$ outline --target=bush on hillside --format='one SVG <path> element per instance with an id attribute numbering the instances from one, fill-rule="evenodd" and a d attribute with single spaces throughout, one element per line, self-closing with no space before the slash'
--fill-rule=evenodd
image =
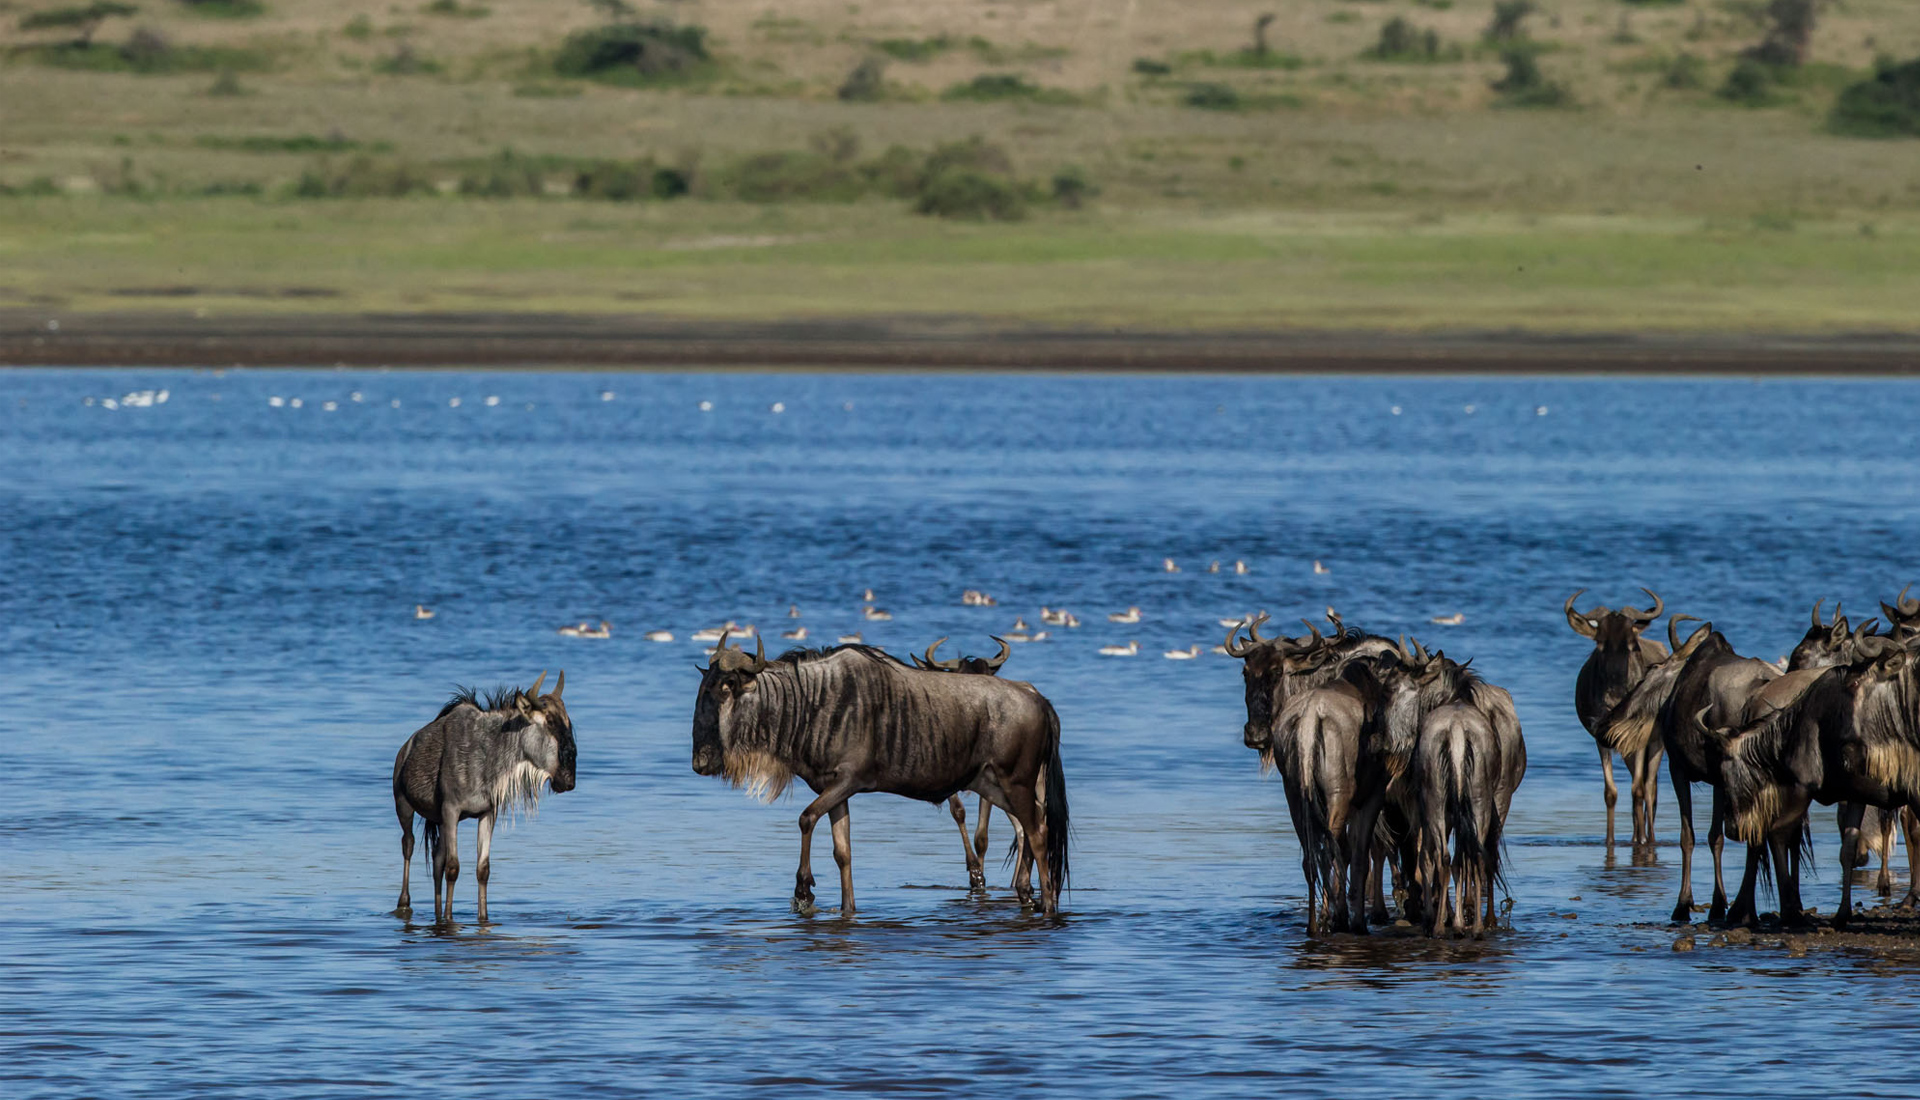
<path id="1" fill-rule="evenodd" d="M 1837 132 L 1858 136 L 1881 137 L 1920 136 L 1920 57 L 1903 63 L 1883 60 L 1877 65 L 1874 77 L 1849 86 L 1840 93 L 1830 116 L 1830 125 Z"/>
<path id="2" fill-rule="evenodd" d="M 1534 51 L 1528 49 L 1510 49 L 1503 52 L 1502 60 L 1506 66 L 1506 74 L 1491 86 L 1499 94 L 1501 105 L 1510 107 L 1543 108 L 1563 107 L 1571 104 L 1572 97 L 1564 85 L 1547 79 L 1539 67 Z"/>
<path id="3" fill-rule="evenodd" d="M 661 82 L 691 76 L 710 62 L 705 28 L 695 25 L 677 25 L 661 20 L 646 22 L 622 22 L 578 31 L 565 38 L 553 62 L 554 69 L 561 75 L 629 83 Z"/>

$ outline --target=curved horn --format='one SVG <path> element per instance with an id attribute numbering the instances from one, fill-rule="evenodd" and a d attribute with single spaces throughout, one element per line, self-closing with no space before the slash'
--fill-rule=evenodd
<path id="1" fill-rule="evenodd" d="M 1909 584 L 1903 588 L 1896 598 L 1895 605 L 1903 614 L 1910 616 L 1920 612 L 1920 597 L 1910 601 L 1906 598 L 1906 593 L 1913 586 Z"/>
<path id="2" fill-rule="evenodd" d="M 1566 599 L 1563 609 L 1570 628 L 1580 635 L 1590 638 L 1595 637 L 1596 629 L 1590 625 L 1587 617 L 1576 612 L 1574 605 L 1575 600 L 1587 590 L 1580 589 Z"/>
<path id="3" fill-rule="evenodd" d="M 1658 618 L 1664 613 L 1664 602 L 1650 589 L 1642 587 L 1642 591 L 1646 593 L 1654 602 L 1651 610 L 1643 613 L 1639 616 L 1649 623 Z"/>
<path id="4" fill-rule="evenodd" d="M 1223 646 L 1229 656 L 1239 659 L 1243 659 L 1251 654 L 1257 647 L 1257 634 L 1255 641 L 1250 641 L 1243 646 L 1237 643 L 1237 636 L 1241 628 L 1241 623 L 1230 628 Z"/>
<path id="5" fill-rule="evenodd" d="M 1258 644 L 1264 644 L 1265 640 L 1260 637 L 1257 629 L 1259 625 L 1267 621 L 1269 617 L 1264 611 L 1257 614 L 1246 622 L 1246 628 L 1253 643 Z"/>
<path id="6" fill-rule="evenodd" d="M 1836 605 L 1834 611 L 1832 620 L 1829 626 L 1837 628 L 1844 628 L 1844 619 L 1842 615 L 1842 603 L 1836 600 Z"/>
<path id="7" fill-rule="evenodd" d="M 1011 655 L 1011 646 L 1003 639 L 997 636 L 989 636 L 1000 645 L 1000 652 L 996 657 L 988 660 L 987 665 L 990 671 L 997 672 L 1005 663 Z"/>
<path id="8" fill-rule="evenodd" d="M 1899 645 L 1887 638 L 1878 635 L 1860 639 L 1855 651 L 1857 659 L 1863 659 L 1869 661 L 1878 660 L 1890 651 L 1900 649 Z"/>
<path id="9" fill-rule="evenodd" d="M 1330 605 L 1327 609 L 1326 617 L 1331 624 L 1336 628 L 1336 634 L 1343 636 L 1346 632 L 1342 618 Z"/>
<path id="10" fill-rule="evenodd" d="M 715 646 L 715 653 L 716 657 L 727 650 L 727 645 L 730 634 L 730 629 L 723 628 L 723 632 Z"/>
<path id="11" fill-rule="evenodd" d="M 756 632 L 756 652 L 753 664 L 749 670 L 751 674 L 757 674 L 765 670 L 767 663 L 764 657 L 764 645 L 762 636 Z"/>
<path id="12" fill-rule="evenodd" d="M 1317 645 L 1324 644 L 1326 640 L 1324 636 L 1319 632 L 1316 625 L 1310 621 L 1303 618 L 1300 620 L 1306 625 L 1312 636 L 1311 643 L 1303 640 L 1302 645 Z"/>
<path id="13" fill-rule="evenodd" d="M 1816 629 L 1824 628 L 1826 624 L 1823 620 L 1820 611 L 1824 598 L 1815 601 L 1811 615 L 1811 628 Z"/>
<path id="14" fill-rule="evenodd" d="M 528 691 L 528 695 L 537 698 L 540 694 L 541 685 L 544 681 L 546 674 L 544 669 Z"/>
<path id="15" fill-rule="evenodd" d="M 946 667 L 935 658 L 934 654 L 940 644 L 947 640 L 947 636 L 942 636 L 925 650 L 924 659 L 928 667 L 936 669 Z"/>
<path id="16" fill-rule="evenodd" d="M 1681 621 L 1701 621 L 1696 617 L 1684 614 L 1677 614 L 1670 618 L 1668 626 L 1669 648 L 1672 653 L 1678 653 L 1682 647 L 1677 635 L 1677 624 Z"/>
<path id="17" fill-rule="evenodd" d="M 1867 637 L 1878 636 L 1876 628 L 1879 622 L 1878 618 L 1871 618 L 1862 622 L 1852 633 L 1852 638 L 1856 643 Z"/>
<path id="18" fill-rule="evenodd" d="M 556 700 L 561 699 L 564 689 L 565 677 L 564 668 L 559 673 L 554 690 L 551 694 Z"/>

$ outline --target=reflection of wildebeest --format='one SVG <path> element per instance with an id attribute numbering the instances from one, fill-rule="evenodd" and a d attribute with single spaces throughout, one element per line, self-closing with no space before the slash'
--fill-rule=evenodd
<path id="1" fill-rule="evenodd" d="M 1578 674 L 1575 692 L 1576 712 L 1581 723 L 1596 740 L 1603 769 L 1604 797 L 1607 814 L 1607 846 L 1614 844 L 1614 813 L 1618 795 L 1612 769 L 1612 749 L 1600 738 L 1600 723 L 1641 680 L 1649 668 L 1665 657 L 1668 651 L 1655 640 L 1643 638 L 1640 634 L 1663 613 L 1664 604 L 1656 594 L 1643 588 L 1655 603 L 1650 611 L 1624 606 L 1616 610 L 1598 605 L 1585 612 L 1577 612 L 1572 605 L 1584 589 L 1571 595 L 1562 607 L 1569 625 L 1575 632 L 1594 641 L 1595 647 Z M 1629 769 L 1633 822 L 1632 842 L 1635 847 L 1652 846 L 1658 790 L 1656 772 L 1663 746 L 1657 739 L 1649 739 L 1623 758 Z"/>
<path id="2" fill-rule="evenodd" d="M 811 830 L 824 812 L 831 819 L 835 858 L 841 873 L 842 915 L 854 913 L 849 797 L 862 792 L 885 792 L 938 803 L 961 791 L 973 790 L 1009 814 L 1023 829 L 1021 856 L 1038 862 L 1043 911 L 1054 915 L 1068 872 L 1068 808 L 1056 713 L 1032 685 L 986 676 L 953 675 L 914 669 L 871 647 L 850 645 L 824 650 L 793 649 L 772 662 L 726 646 L 724 636 L 702 678 L 694 711 L 692 765 L 698 775 L 721 776 L 772 798 L 797 776 L 818 794 L 800 814 L 801 854 L 793 899 L 796 910 L 812 911 Z"/>
<path id="3" fill-rule="evenodd" d="M 476 875 L 479 885 L 478 920 L 486 923 L 491 836 L 498 811 L 536 805 L 542 788 L 550 783 L 554 792 L 567 792 L 575 786 L 576 750 L 571 723 L 562 700 L 564 671 L 551 694 L 541 695 L 544 671 L 531 689 L 500 689 L 482 702 L 471 688 L 454 695 L 434 720 L 413 735 L 397 753 L 393 771 L 393 791 L 402 833 L 403 877 L 396 913 L 410 916 L 409 864 L 414 847 L 413 816 L 420 814 L 433 875 L 436 922 L 452 921 L 452 889 L 458 876 L 457 824 L 467 818 L 478 818 Z"/>
<path id="4" fill-rule="evenodd" d="M 989 845 L 990 802 L 983 796 L 979 797 L 977 808 L 978 818 L 976 831 L 969 837 L 964 803 L 958 793 L 948 799 L 948 807 L 962 837 L 971 891 L 985 891 L 984 861 Z M 924 656 L 909 654 L 915 666 L 924 670 L 976 675 L 996 675 L 1011 654 L 1011 647 L 1004 639 L 994 636 L 1001 649 L 995 658 L 963 656 L 948 660 L 938 659 L 933 654 L 947 639 L 944 635 L 926 649 Z M 1024 887 L 1025 892 L 1031 890 L 1030 881 Z"/>

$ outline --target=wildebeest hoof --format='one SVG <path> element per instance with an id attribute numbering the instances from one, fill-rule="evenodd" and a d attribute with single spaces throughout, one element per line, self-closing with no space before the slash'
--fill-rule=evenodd
<path id="1" fill-rule="evenodd" d="M 817 913 L 818 909 L 811 897 L 802 897 L 797 895 L 791 899 L 791 909 L 796 914 L 804 916 L 811 916 Z"/>
<path id="2" fill-rule="evenodd" d="M 1692 912 L 1692 905 L 1681 904 L 1676 906 L 1671 915 L 1671 923 L 1679 925 L 1686 925 L 1690 923 Z"/>
<path id="3" fill-rule="evenodd" d="M 412 916 L 412 907 L 407 905 L 401 905 L 392 910 L 390 915 L 403 920 L 410 920 Z"/>
<path id="4" fill-rule="evenodd" d="M 983 874 L 975 873 L 970 878 L 969 891 L 973 893 L 985 893 L 987 888 L 985 879 Z"/>

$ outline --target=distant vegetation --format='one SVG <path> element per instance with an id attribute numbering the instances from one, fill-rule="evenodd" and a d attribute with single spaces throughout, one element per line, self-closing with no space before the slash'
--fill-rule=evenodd
<path id="1" fill-rule="evenodd" d="M 646 85 L 682 81 L 709 70 L 712 61 L 706 45 L 706 29 L 697 25 L 680 25 L 658 20 L 614 23 L 575 32 L 565 39 L 554 59 L 552 68 L 560 75 L 630 85 Z"/>
<path id="2" fill-rule="evenodd" d="M 1920 137 L 1920 57 L 1903 63 L 1883 59 L 1872 78 L 1850 85 L 1841 92 L 1830 115 L 1830 125 L 1836 132 L 1863 137 Z"/>
<path id="3" fill-rule="evenodd" d="M 1444 60 L 1456 60 L 1464 55 L 1458 47 L 1444 50 L 1439 34 L 1431 28 L 1419 28 L 1403 17 L 1396 16 L 1382 25 L 1376 45 L 1365 52 L 1367 56 L 1376 60 L 1398 62 L 1434 62 Z"/>

